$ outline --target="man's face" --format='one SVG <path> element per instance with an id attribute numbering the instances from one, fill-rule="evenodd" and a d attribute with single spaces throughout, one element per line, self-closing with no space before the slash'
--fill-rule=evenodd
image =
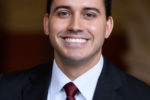
<path id="1" fill-rule="evenodd" d="M 106 21 L 105 10 L 103 0 L 53 0 L 53 2 L 51 8 L 51 12 L 49 16 L 45 14 L 44 21 L 44 26 L 45 34 L 49 36 L 51 43 L 54 48 L 54 54 L 56 57 L 70 60 L 75 61 L 83 61 L 94 58 L 99 58 L 101 54 L 102 48 L 103 43 L 105 38 L 108 38 L 112 30 L 113 26 L 113 21 L 111 17 L 109 17 Z"/>

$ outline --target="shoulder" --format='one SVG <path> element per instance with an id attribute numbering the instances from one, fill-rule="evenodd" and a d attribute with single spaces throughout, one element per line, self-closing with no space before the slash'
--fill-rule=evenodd
<path id="1" fill-rule="evenodd" d="M 125 97 L 129 97 L 133 99 L 140 100 L 144 99 L 145 100 L 150 100 L 150 86 L 141 80 L 124 72 L 117 69 L 120 75 L 120 76 L 122 83 L 122 90 L 120 89 L 121 92 L 119 93 L 125 93 L 122 95 L 125 95 Z"/>
<path id="2" fill-rule="evenodd" d="M 131 97 L 133 99 L 140 100 L 144 99 L 145 100 L 150 100 L 150 86 L 142 81 L 132 76 L 125 73 L 124 72 L 121 76 L 123 85 L 124 87 L 123 86 L 123 91 L 122 92 L 126 93 L 127 98 L 128 97 Z"/>
<path id="3" fill-rule="evenodd" d="M 127 99 L 125 100 L 144 100 L 142 99 L 146 100 L 150 100 L 150 86 L 139 79 L 138 79 L 135 77 L 130 75 L 125 72 L 120 70 L 120 69 L 117 68 L 106 60 L 106 57 L 104 61 L 105 61 L 104 65 L 105 63 L 104 67 L 105 65 L 105 74 L 106 72 L 108 77 L 109 76 L 108 80 L 109 79 L 110 80 L 108 81 L 110 86 L 110 82 L 111 84 L 112 82 L 114 87 L 117 83 L 118 85 L 117 92 L 125 98 Z"/>
<path id="4" fill-rule="evenodd" d="M 16 87 L 18 83 L 19 84 L 24 83 L 29 76 L 33 76 L 44 72 L 45 71 L 49 68 L 51 64 L 49 63 L 44 63 L 46 64 L 41 64 L 34 67 L 33 68 L 21 71 L 11 72 L 5 74 L 1 74 L 0 77 L 0 89 L 2 85 L 3 86 L 10 85 L 12 86 L 15 85 Z"/>
<path id="5" fill-rule="evenodd" d="M 10 72 L 6 74 L 0 75 L 0 100 L 12 100 L 12 97 L 15 100 L 20 100 L 22 94 L 22 90 L 27 87 L 30 87 L 32 82 L 32 79 L 34 79 L 38 80 L 39 78 L 39 77 L 48 72 L 51 72 L 48 70 L 51 70 L 51 64 L 49 63 L 45 63 L 47 64 L 43 64 L 39 65 L 27 70 L 14 72 Z"/>

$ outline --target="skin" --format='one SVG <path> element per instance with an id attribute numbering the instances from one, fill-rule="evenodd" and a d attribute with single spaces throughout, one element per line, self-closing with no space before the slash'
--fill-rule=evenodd
<path id="1" fill-rule="evenodd" d="M 102 48 L 104 40 L 109 37 L 113 28 L 113 20 L 111 16 L 107 19 L 106 18 L 105 10 L 103 0 L 54 0 L 51 7 L 51 12 L 49 15 L 45 13 L 44 20 L 44 28 L 45 34 L 49 36 L 50 41 L 54 49 L 54 56 L 57 64 L 62 71 L 72 80 L 76 79 L 78 77 L 89 70 L 90 69 L 96 64 L 97 64 L 100 58 L 102 52 Z"/>

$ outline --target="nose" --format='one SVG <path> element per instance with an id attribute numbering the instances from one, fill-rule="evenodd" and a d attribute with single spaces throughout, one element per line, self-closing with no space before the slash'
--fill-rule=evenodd
<path id="1" fill-rule="evenodd" d="M 77 16 L 72 16 L 72 17 L 69 23 L 68 28 L 69 31 L 78 32 L 82 32 L 83 31 L 82 26 L 83 22 L 82 24 L 82 18 L 81 20 L 80 16 L 76 15 Z"/>

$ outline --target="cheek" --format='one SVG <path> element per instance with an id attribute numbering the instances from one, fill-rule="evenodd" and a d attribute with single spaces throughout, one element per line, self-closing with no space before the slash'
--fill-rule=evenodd
<path id="1" fill-rule="evenodd" d="M 88 28 L 89 32 L 92 33 L 92 34 L 94 37 L 101 36 L 99 37 L 104 37 L 105 33 L 105 29 L 104 24 L 99 23 L 95 23 L 93 24 L 87 24 L 89 25 Z"/>
<path id="2" fill-rule="evenodd" d="M 50 40 L 54 42 L 58 42 L 58 37 L 57 37 L 60 32 L 64 32 L 66 28 L 66 24 L 63 24 L 65 23 L 59 20 L 54 19 L 56 18 L 52 18 L 49 23 L 49 36 Z"/>
<path id="3" fill-rule="evenodd" d="M 93 25 L 90 25 L 89 30 L 90 28 L 90 31 L 94 32 L 94 33 L 99 31 L 97 26 Z"/>
<path id="4" fill-rule="evenodd" d="M 53 34 L 58 34 L 60 32 L 64 31 L 66 28 L 67 27 L 66 22 L 60 20 L 53 18 L 55 19 L 51 19 L 50 26 L 49 25 L 50 29 L 49 27 L 50 30 L 48 31 L 55 33 Z"/>

